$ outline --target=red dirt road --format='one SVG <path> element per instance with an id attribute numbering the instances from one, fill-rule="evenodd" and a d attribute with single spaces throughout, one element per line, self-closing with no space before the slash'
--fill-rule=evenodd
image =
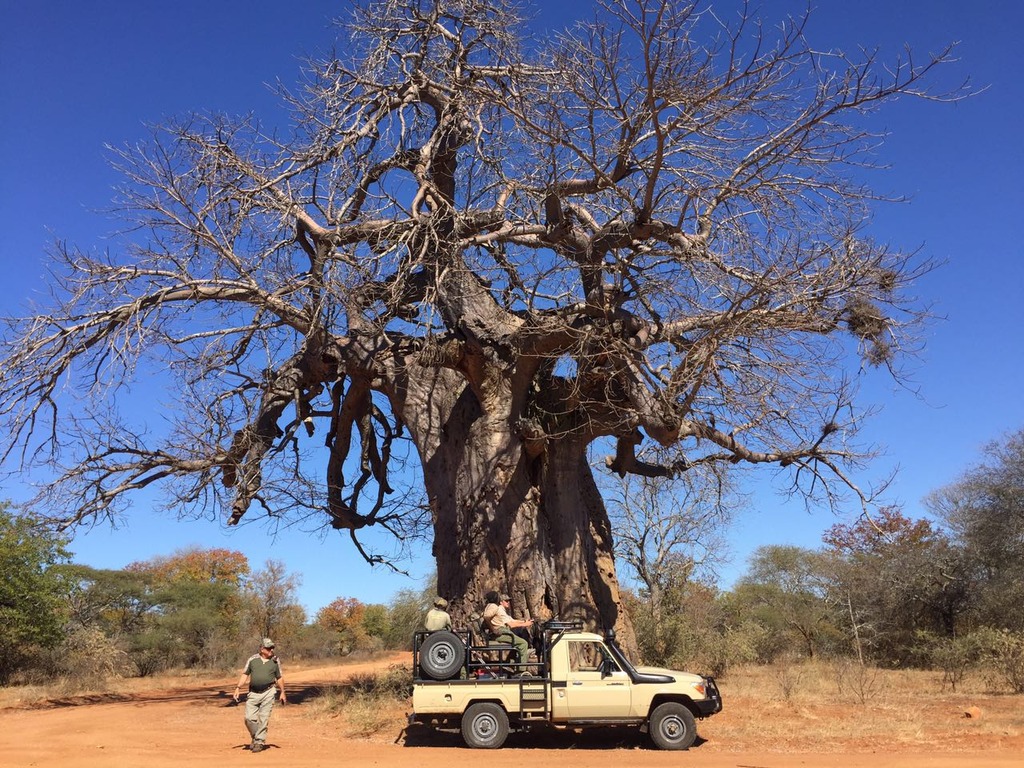
<path id="1" fill-rule="evenodd" d="M 244 748 L 249 738 L 242 722 L 243 708 L 229 706 L 233 675 L 220 680 L 198 680 L 189 686 L 55 700 L 38 707 L 0 709 L 0 765 L 12 768 L 120 768 L 180 768 L 246 765 L 263 762 L 278 768 L 314 768 L 318 766 L 407 766 L 438 768 L 477 764 L 485 756 L 465 749 L 457 737 L 445 734 L 403 733 L 403 722 L 397 717 L 394 727 L 371 739 L 347 738 L 339 720 L 312 714 L 309 694 L 314 687 L 340 682 L 348 676 L 387 664 L 380 662 L 291 672 L 287 677 L 288 690 L 295 703 L 275 707 L 266 751 L 255 755 Z M 703 768 L 875 768 L 1023 768 L 1024 756 L 1016 749 L 949 752 L 895 749 L 883 744 L 846 754 L 788 751 L 738 752 L 716 739 L 710 720 L 697 728 L 707 740 L 685 753 L 666 753 L 647 748 L 645 740 L 616 732 L 614 738 L 597 734 L 513 735 L 498 759 L 505 765 L 527 765 L 537 760 L 564 768 L 592 768 L 597 763 L 625 764 L 633 768 L 696 766 Z"/>

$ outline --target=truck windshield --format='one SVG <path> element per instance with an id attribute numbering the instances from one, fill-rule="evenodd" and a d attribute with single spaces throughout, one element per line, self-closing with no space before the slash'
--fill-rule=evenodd
<path id="1" fill-rule="evenodd" d="M 569 641 L 568 651 L 570 672 L 594 672 L 603 671 L 607 673 L 621 669 L 608 650 L 602 643 L 591 641 Z"/>

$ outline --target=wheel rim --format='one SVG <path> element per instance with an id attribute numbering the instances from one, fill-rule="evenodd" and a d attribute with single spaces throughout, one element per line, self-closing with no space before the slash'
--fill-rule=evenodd
<path id="1" fill-rule="evenodd" d="M 495 717 L 487 713 L 476 716 L 473 720 L 472 725 L 472 731 L 474 736 L 481 741 L 488 741 L 493 738 L 499 728 Z"/>
<path id="2" fill-rule="evenodd" d="M 676 716 L 669 716 L 663 719 L 660 729 L 662 734 L 666 740 L 673 742 L 681 741 L 686 736 L 687 730 L 686 725 L 680 717 Z"/>
<path id="3" fill-rule="evenodd" d="M 430 661 L 436 665 L 445 667 L 454 656 L 454 649 L 446 644 L 440 644 L 435 646 L 430 650 L 429 655 Z"/>

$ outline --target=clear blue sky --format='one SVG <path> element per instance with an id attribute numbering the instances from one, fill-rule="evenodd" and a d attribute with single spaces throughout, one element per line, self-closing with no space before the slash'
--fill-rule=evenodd
<path id="1" fill-rule="evenodd" d="M 877 478 L 898 464 L 902 471 L 889 496 L 913 516 L 924 513 L 919 500 L 974 462 L 983 443 L 1024 426 L 1022 341 L 1024 276 L 1024 138 L 1024 79 L 1019 74 L 1024 5 L 1015 0 L 857 0 L 820 0 L 808 34 L 819 48 L 868 46 L 895 55 L 905 42 L 922 55 L 952 41 L 962 41 L 954 77 L 969 77 L 986 92 L 954 106 L 906 100 L 883 112 L 877 124 L 892 131 L 880 157 L 892 167 L 873 179 L 879 191 L 912 195 L 912 202 L 879 210 L 874 236 L 905 249 L 917 248 L 949 264 L 920 282 L 918 293 L 949 319 L 930 328 L 925 353 L 914 377 L 921 396 L 897 389 L 881 375 L 867 377 L 865 396 L 884 409 L 865 430 L 864 439 L 884 445 L 888 454 L 865 474 Z M 0 314 L 19 313 L 31 295 L 45 293 L 44 248 L 56 236 L 86 248 L 99 246 L 114 224 L 98 212 L 109 203 L 117 176 L 105 163 L 103 144 L 121 145 L 144 137 L 144 124 L 190 111 L 251 112 L 278 121 L 276 104 L 265 83 L 296 81 L 300 56 L 326 49 L 334 38 L 328 21 L 349 4 L 316 0 L 286 5 L 265 0 L 179 0 L 171 4 L 120 0 L 27 3 L 0 0 L 0 260 L 8 287 L 0 298 Z M 417 586 L 433 565 L 424 557 L 411 566 L 412 581 L 365 565 L 343 537 L 317 538 L 293 529 L 272 536 L 259 524 L 229 530 L 215 522 L 179 522 L 149 512 L 143 499 L 118 531 L 98 528 L 80 535 L 71 546 L 78 561 L 110 569 L 190 545 L 239 549 L 258 567 L 268 558 L 279 559 L 305 579 L 300 599 L 313 611 L 340 595 L 371 602 L 387 601 L 397 589 Z M 817 547 L 822 530 L 836 521 L 830 514 L 811 514 L 768 493 L 758 493 L 753 509 L 740 517 L 729 536 L 735 564 L 722 574 L 728 582 L 754 547 L 770 542 Z M 552 27 L 591 11 L 589 2 L 566 0 L 537 21 Z M 799 11 L 803 3 L 772 0 L 762 3 L 768 15 Z M 24 492 L 9 483 L 0 497 L 21 498 Z"/>

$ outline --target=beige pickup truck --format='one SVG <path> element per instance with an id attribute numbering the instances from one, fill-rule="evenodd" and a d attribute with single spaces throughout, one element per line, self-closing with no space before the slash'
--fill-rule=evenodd
<path id="1" fill-rule="evenodd" d="M 545 623 L 535 637 L 536 656 L 524 665 L 511 661 L 516 658 L 512 646 L 475 643 L 473 631 L 418 633 L 413 642 L 413 711 L 408 721 L 436 728 L 459 728 L 467 746 L 475 748 L 500 748 L 511 730 L 523 730 L 539 724 L 576 728 L 616 725 L 645 729 L 656 747 L 669 750 L 688 749 L 696 739 L 695 719 L 708 717 L 722 710 L 722 699 L 713 678 L 684 672 L 633 666 L 616 644 L 613 633 L 602 635 L 584 631 L 580 622 L 553 621 Z"/>

